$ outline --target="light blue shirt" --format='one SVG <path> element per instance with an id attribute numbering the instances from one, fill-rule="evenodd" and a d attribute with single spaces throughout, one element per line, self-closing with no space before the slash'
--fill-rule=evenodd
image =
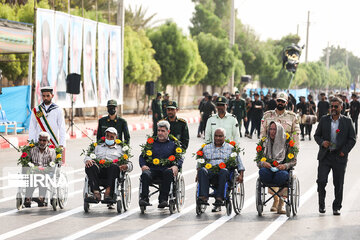
<path id="1" fill-rule="evenodd" d="M 341 118 L 336 119 L 338 120 L 333 120 L 331 117 L 331 141 L 330 150 L 332 150 L 336 149 L 336 138 L 338 133 L 336 133 L 337 128 L 338 130 L 339 124 L 339 119 Z"/>
<path id="2" fill-rule="evenodd" d="M 229 157 L 232 152 L 233 146 L 226 142 L 224 142 L 224 144 L 220 147 L 216 147 L 214 143 L 211 143 L 207 145 L 203 148 L 204 156 L 204 158 L 210 160 L 210 164 L 214 165 L 218 165 L 219 164 Z M 240 155 L 239 153 L 236 158 L 238 169 L 238 171 L 244 171 L 245 169 L 242 162 Z"/>

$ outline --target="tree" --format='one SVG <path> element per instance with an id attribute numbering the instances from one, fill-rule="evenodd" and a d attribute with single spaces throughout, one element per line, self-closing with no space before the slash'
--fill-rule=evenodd
<path id="1" fill-rule="evenodd" d="M 135 8 L 134 11 L 133 11 L 130 6 L 128 10 L 127 8 L 125 11 L 125 24 L 129 26 L 134 30 L 137 31 L 140 29 L 145 29 L 149 27 L 150 23 L 150 22 L 156 15 L 156 13 L 148 17 L 144 17 L 147 13 L 147 9 L 142 10 L 142 6 L 138 7 L 140 8 Z"/>
<path id="2" fill-rule="evenodd" d="M 232 73 L 234 67 L 234 63 L 235 59 L 234 53 L 229 46 L 229 42 L 225 39 L 221 39 L 217 38 L 210 34 L 200 33 L 195 39 L 198 44 L 200 56 L 207 66 L 208 68 L 208 72 L 204 79 L 200 82 L 206 85 L 210 85 L 214 88 L 216 86 L 221 87 L 226 85 Z"/>

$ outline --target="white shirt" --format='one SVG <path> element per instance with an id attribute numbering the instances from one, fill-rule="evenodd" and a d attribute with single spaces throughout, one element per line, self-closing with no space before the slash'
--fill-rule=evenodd
<path id="1" fill-rule="evenodd" d="M 59 145 L 66 147 L 66 136 L 65 121 L 62 110 L 59 106 L 58 108 L 52 110 L 48 113 L 44 112 L 49 124 L 57 138 L 59 142 Z M 42 130 L 39 125 L 33 112 L 32 111 L 29 129 L 29 140 L 33 140 L 33 141 L 37 142 L 39 134 Z M 45 109 L 47 110 L 48 109 L 50 105 L 45 105 Z"/>
<path id="2" fill-rule="evenodd" d="M 231 141 L 235 141 L 237 145 L 241 142 L 240 141 L 239 127 L 237 119 L 231 114 L 227 112 L 223 118 L 220 118 L 218 114 L 213 115 L 207 120 L 205 132 L 205 142 L 209 143 L 214 141 L 214 134 L 216 129 L 220 128 L 224 128 L 226 132 L 225 137 L 227 139 Z"/>

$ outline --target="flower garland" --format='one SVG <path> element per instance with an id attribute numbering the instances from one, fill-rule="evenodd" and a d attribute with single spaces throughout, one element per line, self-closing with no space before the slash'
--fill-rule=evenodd
<path id="1" fill-rule="evenodd" d="M 233 146 L 232 151 L 232 152 L 229 157 L 219 164 L 215 165 L 211 164 L 209 159 L 205 159 L 203 149 L 207 144 L 204 143 L 198 151 L 194 154 L 196 159 L 198 163 L 198 168 L 200 168 L 204 167 L 209 170 L 215 173 L 218 173 L 222 168 L 234 169 L 237 167 L 237 163 L 236 159 L 238 155 L 243 150 L 238 147 L 234 141 L 225 140 L 225 142 L 226 142 Z"/>
<path id="2" fill-rule="evenodd" d="M 176 137 L 171 134 L 169 134 L 169 139 L 173 140 L 176 146 L 175 153 L 175 154 L 170 156 L 167 158 L 153 158 L 153 154 L 152 150 L 154 141 L 155 141 L 155 137 L 148 136 L 146 143 L 146 144 L 141 145 L 141 153 L 145 160 L 150 164 L 157 166 L 172 166 L 177 165 L 178 161 L 183 158 L 183 154 L 184 155 L 186 151 L 185 150 L 181 145 L 181 143 Z"/>
<path id="3" fill-rule="evenodd" d="M 36 141 L 36 143 L 32 140 L 27 142 L 29 143 L 28 144 L 21 147 L 20 148 L 20 149 L 22 153 L 19 159 L 17 164 L 22 166 L 23 167 L 29 167 L 33 170 L 38 170 L 42 171 L 44 170 L 44 166 L 35 166 L 31 161 L 30 157 L 30 153 L 31 149 L 38 146 L 39 145 Z M 62 153 L 63 149 L 59 147 L 55 147 L 54 145 L 50 145 L 47 147 L 54 149 L 55 149 L 56 155 L 56 156 L 55 160 L 50 162 L 48 166 L 52 168 L 62 161 Z"/>
<path id="4" fill-rule="evenodd" d="M 115 164 L 119 166 L 122 165 L 127 164 L 129 160 L 132 156 L 130 153 L 131 148 L 124 142 L 119 139 L 116 139 L 115 142 L 116 144 L 121 146 L 122 147 L 123 155 L 118 158 L 111 161 L 103 159 L 98 159 L 95 154 L 95 150 L 96 146 L 97 146 L 104 143 L 105 141 L 105 137 L 101 137 L 98 142 L 92 142 L 89 146 L 87 150 L 83 150 L 82 154 L 80 155 L 85 155 L 90 157 L 91 159 L 95 161 L 97 165 L 101 168 L 106 168 L 110 166 L 111 164 Z"/>
<path id="5" fill-rule="evenodd" d="M 253 160 L 258 163 L 261 162 L 269 162 L 273 167 L 277 167 L 279 164 L 280 163 L 275 160 L 269 159 L 265 157 L 264 152 L 264 144 L 267 138 L 268 137 L 265 137 L 261 138 L 256 147 L 256 153 L 257 151 L 256 158 Z M 288 145 L 289 146 L 287 155 L 286 156 L 283 162 L 284 163 L 286 163 L 290 161 L 295 157 L 296 157 L 299 150 L 295 145 L 295 141 L 291 138 L 289 133 L 286 133 L 286 145 Z"/>

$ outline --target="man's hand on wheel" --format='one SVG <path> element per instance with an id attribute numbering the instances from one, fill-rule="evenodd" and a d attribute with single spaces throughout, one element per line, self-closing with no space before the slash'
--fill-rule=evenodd
<path id="1" fill-rule="evenodd" d="M 236 178 L 237 182 L 242 183 L 243 181 L 243 175 L 239 174 L 241 175 L 238 175 L 237 180 Z"/>
<path id="2" fill-rule="evenodd" d="M 178 171 L 178 167 L 177 166 L 173 166 L 168 169 L 172 169 L 174 176 L 177 176 Z"/>
<path id="3" fill-rule="evenodd" d="M 142 172 L 143 171 L 149 170 L 151 169 L 147 166 L 145 165 L 141 167 Z"/>
<path id="4" fill-rule="evenodd" d="M 119 167 L 121 171 L 126 171 L 128 168 L 127 164 L 125 164 L 120 166 Z"/>
<path id="5" fill-rule="evenodd" d="M 85 162 L 85 166 L 88 168 L 92 166 L 94 163 L 95 165 L 95 161 L 93 160 L 88 160 Z"/>

